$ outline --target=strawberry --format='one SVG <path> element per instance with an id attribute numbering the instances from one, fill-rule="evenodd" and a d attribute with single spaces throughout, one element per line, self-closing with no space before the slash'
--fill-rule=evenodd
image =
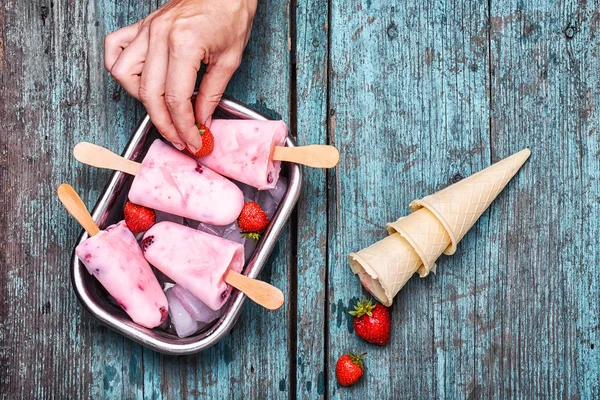
<path id="1" fill-rule="evenodd" d="M 360 337 L 368 342 L 380 345 L 385 345 L 390 340 L 391 322 L 389 311 L 385 307 L 380 304 L 373 305 L 371 300 L 364 300 L 357 303 L 355 310 L 348 312 L 354 317 L 353 321 L 353 325 L 356 332 Z"/>
<path id="2" fill-rule="evenodd" d="M 348 353 L 341 356 L 337 362 L 335 371 L 337 380 L 341 386 L 350 386 L 357 382 L 362 375 L 363 375 L 364 365 L 362 358 L 366 353 L 358 355 L 352 353 Z"/>
<path id="3" fill-rule="evenodd" d="M 127 227 L 134 233 L 139 233 L 148 230 L 155 223 L 156 217 L 154 210 L 146 207 L 135 204 L 129 201 L 127 201 L 124 208 L 124 217 Z"/>
<path id="4" fill-rule="evenodd" d="M 247 202 L 244 206 L 237 221 L 239 229 L 242 231 L 243 237 L 254 239 L 256 242 L 260 237 L 260 235 L 264 230 L 268 224 L 269 220 L 266 214 L 256 202 Z"/>
<path id="5" fill-rule="evenodd" d="M 201 124 L 197 124 L 198 129 L 200 134 L 202 138 L 202 145 L 200 149 L 194 154 L 186 145 L 187 150 L 191 153 L 196 157 L 203 157 L 207 156 L 213 152 L 214 146 L 214 139 L 213 135 L 209 129 L 205 126 Z"/>

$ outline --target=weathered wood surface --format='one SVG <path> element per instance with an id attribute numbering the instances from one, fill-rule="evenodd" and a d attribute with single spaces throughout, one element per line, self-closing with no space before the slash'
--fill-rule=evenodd
<path id="1" fill-rule="evenodd" d="M 330 322 L 326 300 L 327 286 L 327 256 L 328 232 L 327 181 L 329 174 L 322 170 L 304 168 L 303 191 L 297 207 L 297 270 L 296 371 L 296 387 L 294 393 L 300 398 L 308 398 L 313 399 L 323 397 L 326 389 L 326 338 L 325 333 Z M 298 2 L 296 10 L 296 39 L 295 43 L 296 79 L 297 136 L 299 144 L 327 143 L 327 57 L 328 51 L 327 2 L 318 0 Z"/>
<path id="2" fill-rule="evenodd" d="M 65 213 L 53 193 L 60 181 L 72 182 L 91 206 L 102 189 L 109 173 L 80 166 L 69 155 L 74 142 L 85 139 L 121 150 L 144 109 L 123 92 L 102 69 L 102 38 L 106 33 L 145 16 L 158 2 L 41 2 L 0 0 L 0 209 L 0 392 L 4 398 L 401 398 L 600 398 L 600 281 L 596 267 L 600 262 L 600 114 L 600 4 L 596 1 L 427 1 L 420 2 L 299 0 L 295 2 L 261 1 L 244 62 L 227 93 L 267 114 L 287 120 L 301 144 L 331 141 L 343 154 L 337 171 L 305 171 L 304 188 L 296 213 L 262 276 L 284 290 L 288 299 L 283 309 L 271 314 L 248 302 L 234 332 L 213 349 L 191 357 L 169 357 L 154 353 L 100 326 L 78 305 L 70 286 L 67 267 L 71 249 L 80 229 Z M 532 158 L 460 244 L 456 255 L 439 259 L 437 275 L 412 279 L 397 297 L 391 311 L 394 324 L 391 343 L 383 348 L 368 345 L 355 336 L 346 309 L 365 293 L 347 266 L 345 255 L 384 237 L 384 224 L 407 212 L 408 203 L 527 146 L 532 149 Z M 366 377 L 354 388 L 339 388 L 334 377 L 335 360 L 345 351 L 368 351 Z"/>
<path id="3" fill-rule="evenodd" d="M 122 150 L 144 109 L 124 93 L 103 69 L 102 42 L 106 33 L 144 17 L 157 5 L 152 2 L 74 2 L 58 0 L 41 3 L 2 1 L 0 14 L 3 22 L 0 66 L 2 73 L 0 118 L 4 132 L 1 136 L 2 190 L 1 269 L 1 393 L 9 398 L 128 398 L 155 398 L 180 399 L 189 396 L 213 398 L 234 398 L 243 393 L 250 398 L 276 398 L 290 387 L 289 301 L 277 312 L 267 312 L 248 302 L 232 334 L 207 352 L 191 357 L 168 357 L 152 352 L 102 327 L 80 308 L 71 289 L 68 268 L 71 249 L 81 229 L 64 211 L 53 193 L 61 181 L 71 182 L 80 192 L 87 204 L 93 205 L 110 174 L 77 164 L 70 155 L 73 145 L 82 139 L 99 143 L 116 150 Z M 286 2 L 260 1 L 252 36 L 243 64 L 230 85 L 229 94 L 263 112 L 272 112 L 289 121 L 290 101 L 288 34 L 289 9 Z M 269 264 L 260 276 L 287 292 L 292 253 L 289 227 L 281 238 Z"/>

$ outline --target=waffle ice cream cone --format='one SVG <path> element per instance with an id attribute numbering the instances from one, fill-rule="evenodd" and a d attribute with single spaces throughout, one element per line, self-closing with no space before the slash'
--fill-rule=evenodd
<path id="1" fill-rule="evenodd" d="M 396 294 L 406 283 L 419 268 L 422 264 L 421 259 L 412 246 L 399 234 L 393 234 L 356 253 L 351 253 L 348 257 L 353 272 L 358 275 L 364 287 L 380 302 L 386 306 L 390 306 Z"/>
<path id="2" fill-rule="evenodd" d="M 424 207 L 432 212 L 444 226 L 450 237 L 451 243 L 443 253 L 450 255 L 454 254 L 458 243 L 475 223 L 530 156 L 530 149 L 525 149 L 487 168 L 440 191 L 410 203 L 410 208 L 413 212 Z"/>
<path id="3" fill-rule="evenodd" d="M 364 287 L 385 306 L 390 306 L 396 294 L 417 271 L 422 278 L 435 268 L 435 262 L 442 253 L 449 255 L 455 254 L 457 245 L 530 156 L 530 149 L 525 149 L 477 173 L 433 194 L 410 203 L 411 214 L 387 225 L 390 236 L 356 253 L 352 253 L 348 257 L 353 272 L 358 275 Z"/>
<path id="4" fill-rule="evenodd" d="M 422 263 L 418 270 L 420 277 L 424 277 L 428 275 L 430 271 L 435 269 L 435 262 L 452 241 L 446 230 L 436 216 L 427 209 L 422 208 L 392 223 L 388 223 L 388 230 L 390 234 L 397 233 L 407 240 L 421 259 Z"/>

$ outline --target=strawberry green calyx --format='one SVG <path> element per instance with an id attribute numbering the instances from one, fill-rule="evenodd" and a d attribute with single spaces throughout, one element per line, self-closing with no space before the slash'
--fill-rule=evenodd
<path id="1" fill-rule="evenodd" d="M 364 300 L 357 302 L 356 306 L 354 311 L 350 311 L 349 314 L 355 317 L 362 317 L 363 315 L 367 315 L 372 318 L 372 310 L 377 306 L 372 304 L 372 300 L 368 299 L 370 300 Z"/>
<path id="2" fill-rule="evenodd" d="M 242 237 L 252 239 L 256 244 L 262 235 L 260 233 L 250 232 L 242 232 Z"/>
<path id="3" fill-rule="evenodd" d="M 203 135 L 206 131 L 206 130 L 203 126 L 202 124 L 198 123 L 196 125 L 198 129 L 200 135 Z"/>
<path id="4" fill-rule="evenodd" d="M 362 357 L 366 355 L 368 353 L 362 353 L 358 355 L 356 355 L 353 353 L 350 352 L 346 354 L 348 355 L 348 356 L 354 364 L 358 365 L 361 369 L 364 369 L 364 363 L 362 359 Z"/>

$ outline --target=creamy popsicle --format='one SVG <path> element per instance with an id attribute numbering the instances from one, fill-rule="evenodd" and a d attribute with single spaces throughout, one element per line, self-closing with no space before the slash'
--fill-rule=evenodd
<path id="1" fill-rule="evenodd" d="M 181 225 L 166 221 L 156 224 L 145 233 L 142 243 L 142 248 L 145 259 L 178 284 L 185 288 L 209 307 L 214 310 L 220 309 L 228 299 L 232 288 L 225 281 L 225 276 L 230 269 L 237 272 L 241 272 L 244 262 L 244 247 L 240 244 Z"/>
<path id="2" fill-rule="evenodd" d="M 279 177 L 281 162 L 273 160 L 273 151 L 276 146 L 284 146 L 288 133 L 287 125 L 282 121 L 252 120 L 213 120 L 210 129 L 214 137 L 214 148 L 211 154 L 197 159 L 204 165 L 223 175 L 262 190 L 274 188 Z"/>
<path id="3" fill-rule="evenodd" d="M 235 184 L 205 166 L 199 164 L 193 159 L 166 144 L 160 140 L 156 140 L 150 147 L 139 169 L 136 174 L 129 193 L 129 199 L 134 203 L 169 213 L 220 226 L 228 225 L 237 219 L 244 204 L 243 194 Z"/>
<path id="4" fill-rule="evenodd" d="M 96 234 L 76 247 L 76 254 L 85 266 L 89 273 L 95 276 L 102 285 L 118 303 L 133 321 L 148 328 L 158 327 L 166 318 L 168 314 L 168 303 L 164 293 L 143 254 L 135 238 L 126 226 L 124 220 Z"/>

